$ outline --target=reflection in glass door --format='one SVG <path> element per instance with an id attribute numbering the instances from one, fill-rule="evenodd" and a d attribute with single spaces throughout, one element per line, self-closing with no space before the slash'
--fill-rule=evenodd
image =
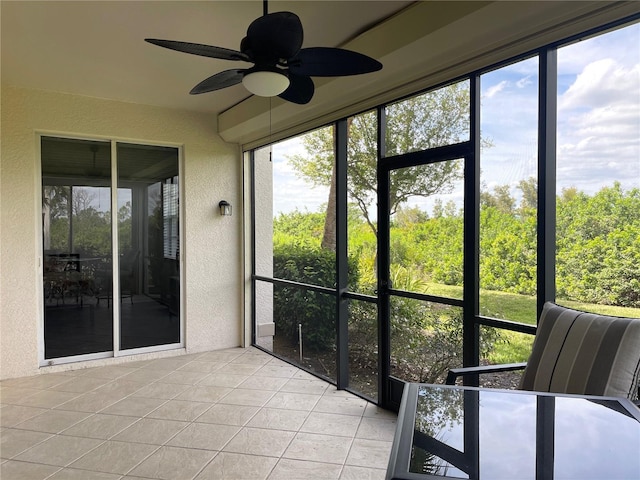
<path id="1" fill-rule="evenodd" d="M 120 350 L 176 345 L 180 343 L 179 200 L 178 149 L 116 143 L 117 160 L 112 158 L 112 142 L 41 137 L 42 190 L 44 341 L 44 359 L 49 361 L 82 355 L 117 355 Z M 116 161 L 118 194 L 114 195 L 112 172 Z M 117 248 L 113 243 L 113 231 L 117 232 Z"/>
<path id="2" fill-rule="evenodd" d="M 42 137 L 41 146 L 42 170 L 43 280 L 44 304 L 44 358 L 49 359 L 113 351 L 113 304 L 107 300 L 112 287 L 111 208 L 110 186 L 111 168 L 111 143 Z"/>
<path id="3" fill-rule="evenodd" d="M 399 168 L 392 168 L 384 175 L 388 182 L 383 182 L 382 195 L 388 195 L 388 227 L 381 231 L 381 247 L 389 254 L 381 260 L 385 265 L 380 270 L 380 291 L 383 321 L 389 328 L 389 359 L 390 399 L 392 403 L 398 402 L 404 382 L 443 383 L 448 369 L 462 366 L 463 344 L 463 266 L 464 198 L 464 159 L 454 159 Z M 420 195 L 410 195 L 394 205 L 394 193 L 410 182 L 430 182 L 435 188 L 425 196 L 424 189 Z"/>
<path id="4" fill-rule="evenodd" d="M 125 350 L 153 346 L 180 343 L 180 306 L 178 150 L 170 147 L 148 146 L 119 143 L 117 148 L 118 166 L 118 227 L 120 306 L 120 349 Z"/>

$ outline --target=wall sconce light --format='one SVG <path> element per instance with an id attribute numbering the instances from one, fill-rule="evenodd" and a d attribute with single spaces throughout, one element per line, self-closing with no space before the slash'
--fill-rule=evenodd
<path id="1" fill-rule="evenodd" d="M 231 216 L 232 214 L 232 207 L 230 203 L 225 200 L 223 200 L 219 202 L 220 214 L 223 216 Z"/>

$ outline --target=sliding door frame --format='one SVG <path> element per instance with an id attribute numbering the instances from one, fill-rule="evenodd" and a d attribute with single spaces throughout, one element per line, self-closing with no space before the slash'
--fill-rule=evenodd
<path id="1" fill-rule="evenodd" d="M 113 349 L 108 351 L 54 358 L 45 358 L 45 334 L 44 272 L 43 227 L 41 208 L 43 200 L 42 177 L 42 152 L 41 145 L 42 139 L 47 137 L 61 139 L 101 142 L 110 144 L 111 154 L 110 204 L 111 212 L 111 249 L 113 297 L 120 289 L 119 270 L 120 272 L 118 233 L 118 202 L 117 149 L 118 145 L 133 145 L 175 148 L 177 152 L 179 198 L 184 199 L 184 162 L 183 145 L 169 142 L 159 142 L 90 135 L 71 134 L 57 131 L 37 130 L 35 134 L 35 162 L 36 203 L 40 208 L 36 215 L 37 250 L 36 255 L 38 266 L 38 282 L 37 287 L 39 320 L 38 325 L 38 361 L 40 367 L 128 356 L 132 355 L 185 348 L 185 318 L 184 293 L 185 287 L 184 262 L 186 246 L 184 240 L 185 200 L 179 202 L 178 210 L 180 219 L 178 232 L 180 249 L 178 256 L 180 284 L 179 342 L 168 344 L 122 350 L 120 346 L 121 341 L 120 336 L 120 302 L 112 301 L 113 308 L 112 319 Z"/>

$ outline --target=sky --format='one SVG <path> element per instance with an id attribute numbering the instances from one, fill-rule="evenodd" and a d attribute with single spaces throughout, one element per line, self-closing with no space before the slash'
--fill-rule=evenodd
<path id="1" fill-rule="evenodd" d="M 569 45 L 558 50 L 557 191 L 571 187 L 592 194 L 618 180 L 624 189 L 640 188 L 640 22 L 630 26 Z M 513 196 L 519 198 L 518 181 L 537 175 L 537 121 L 538 59 L 533 58 L 484 74 L 481 79 L 481 134 L 492 146 L 483 149 L 481 160 L 481 188 L 491 191 L 497 185 L 509 185 Z M 274 214 L 298 210 L 318 211 L 327 200 L 328 188 L 311 186 L 298 177 L 286 157 L 304 153 L 299 137 L 273 145 Z M 452 199 L 459 207 L 463 204 L 461 186 L 451 194 L 440 196 L 444 203 Z M 407 203 L 430 211 L 434 198 L 428 200 L 416 199 Z"/>

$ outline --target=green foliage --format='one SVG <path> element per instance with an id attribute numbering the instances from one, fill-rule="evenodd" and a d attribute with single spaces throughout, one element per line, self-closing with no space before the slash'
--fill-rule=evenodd
<path id="1" fill-rule="evenodd" d="M 276 321 L 277 335 L 283 335 L 296 344 L 298 337 L 298 325 L 302 326 L 304 349 L 327 350 L 335 349 L 336 329 L 335 325 L 336 305 L 336 296 L 315 292 L 302 288 L 275 285 L 274 290 L 274 317 Z M 329 250 L 302 244 L 281 244 L 274 247 L 273 277 L 309 284 L 333 288 L 336 284 L 336 274 L 335 253 Z M 357 261 L 350 257 L 348 266 L 351 288 L 357 283 L 358 275 Z"/>
<path id="2" fill-rule="evenodd" d="M 409 98 L 388 106 L 387 113 L 386 151 L 388 156 L 460 142 L 469 136 L 469 83 L 461 82 L 421 95 Z M 373 232 L 377 233 L 375 221 L 369 216 L 377 200 L 377 112 L 368 112 L 348 119 L 347 168 L 348 179 L 347 188 L 350 201 L 357 205 L 363 217 Z M 439 193 L 448 193 L 454 181 L 462 178 L 462 162 L 437 162 L 426 167 L 411 167 L 394 171 L 390 179 L 390 210 L 393 214 L 411 197 L 424 197 Z M 301 137 L 307 155 L 289 156 L 289 161 L 299 176 L 313 185 L 331 186 L 334 161 L 334 128 L 328 127 L 313 131 Z"/>
<path id="3" fill-rule="evenodd" d="M 592 196 L 574 190 L 565 192 L 558 198 L 557 211 L 557 293 L 559 297 L 577 301 L 632 307 L 640 307 L 640 188 L 623 191 L 617 181 L 612 187 L 605 187 Z"/>
<path id="4" fill-rule="evenodd" d="M 318 248 L 321 242 L 323 232 L 325 217 L 324 213 L 301 212 L 296 210 L 288 213 L 281 213 L 274 221 L 273 227 L 274 231 L 274 245 L 289 245 L 293 244 L 303 246 Z"/>

